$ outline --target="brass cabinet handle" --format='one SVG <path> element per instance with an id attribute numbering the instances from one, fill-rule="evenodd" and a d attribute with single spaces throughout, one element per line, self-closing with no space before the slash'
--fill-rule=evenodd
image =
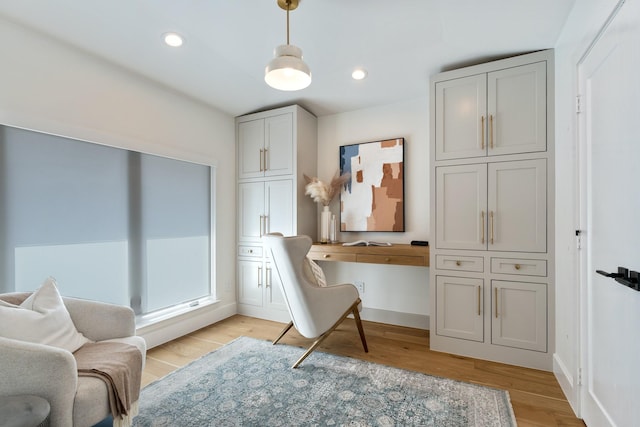
<path id="1" fill-rule="evenodd" d="M 262 266 L 258 266 L 258 287 L 262 287 Z"/>
<path id="2" fill-rule="evenodd" d="M 461 266 L 461 261 L 460 260 L 456 260 L 456 266 Z"/>
<path id="3" fill-rule="evenodd" d="M 498 307 L 498 287 L 494 288 L 495 302 L 495 318 L 498 318 L 499 314 Z"/>
<path id="4" fill-rule="evenodd" d="M 485 215 L 484 211 L 481 211 L 481 244 L 484 244 L 485 242 Z"/>
<path id="5" fill-rule="evenodd" d="M 490 148 L 493 149 L 494 147 L 494 138 L 493 131 L 494 133 L 493 119 L 493 115 L 491 115 L 489 116 L 490 126 Z"/>
<path id="6" fill-rule="evenodd" d="M 478 286 L 477 289 L 477 313 L 479 317 L 481 314 L 481 286 Z"/>
<path id="7" fill-rule="evenodd" d="M 259 152 L 260 160 L 259 158 L 260 166 L 260 172 L 262 172 L 265 170 L 263 164 L 264 166 L 264 150 L 262 149 L 260 149 L 260 154 Z"/>
<path id="8" fill-rule="evenodd" d="M 330 258 L 331 255 L 329 254 L 324 254 L 323 257 L 326 258 Z"/>
<path id="9" fill-rule="evenodd" d="M 517 270 L 520 270 L 521 269 L 521 265 L 519 264 L 515 264 L 514 268 Z"/>
<path id="10" fill-rule="evenodd" d="M 484 115 L 482 116 L 481 117 L 481 149 L 484 150 L 485 148 L 485 119 Z"/>
<path id="11" fill-rule="evenodd" d="M 390 262 L 391 260 L 391 258 L 387 257 L 385 258 L 385 262 Z"/>
<path id="12" fill-rule="evenodd" d="M 269 168 L 268 161 L 268 149 L 265 148 L 263 151 L 264 165 L 264 169 L 265 173 Z"/>
<path id="13" fill-rule="evenodd" d="M 491 210 L 489 214 L 490 218 L 490 243 L 493 244 L 494 244 L 494 212 L 492 211 Z"/>

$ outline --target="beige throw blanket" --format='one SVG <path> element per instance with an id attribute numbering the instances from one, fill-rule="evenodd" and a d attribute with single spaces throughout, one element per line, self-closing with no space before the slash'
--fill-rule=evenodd
<path id="1" fill-rule="evenodd" d="M 134 346 L 127 344 L 112 342 L 99 342 L 85 344 L 74 353 L 77 364 L 78 375 L 98 378 L 104 381 L 108 389 L 110 409 L 114 420 L 114 427 L 121 426 L 126 427 L 131 425 L 131 420 L 137 413 L 137 403 L 139 396 L 141 380 L 142 356 L 139 350 Z"/>

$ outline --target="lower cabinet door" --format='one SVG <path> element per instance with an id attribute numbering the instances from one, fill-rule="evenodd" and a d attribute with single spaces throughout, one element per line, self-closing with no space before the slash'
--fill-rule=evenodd
<path id="1" fill-rule="evenodd" d="M 255 306 L 262 307 L 263 303 L 263 262 L 260 260 L 238 260 L 238 301 L 241 303 Z"/>
<path id="2" fill-rule="evenodd" d="M 280 310 L 287 311 L 287 306 L 281 290 L 281 285 L 278 274 L 272 267 L 270 263 L 266 263 L 265 276 L 265 295 L 267 308 L 271 308 Z"/>
<path id="3" fill-rule="evenodd" d="M 484 314 L 483 305 L 483 280 L 478 278 L 467 278 L 444 276 L 436 276 L 436 333 L 439 335 L 482 342 L 484 341 L 484 323 L 483 318 Z"/>
<path id="4" fill-rule="evenodd" d="M 492 311 L 491 315 L 492 321 L 492 344 L 500 345 L 544 352 L 547 352 L 547 286 L 543 283 L 538 283 L 492 280 Z"/>

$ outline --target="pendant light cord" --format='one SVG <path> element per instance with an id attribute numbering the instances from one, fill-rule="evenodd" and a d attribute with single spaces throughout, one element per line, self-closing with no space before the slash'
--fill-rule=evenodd
<path id="1" fill-rule="evenodd" d="M 287 45 L 289 45 L 290 44 L 289 39 L 289 18 L 290 4 L 290 0 L 288 0 L 286 1 L 287 7 L 287 16 L 286 14 L 287 20 Z"/>

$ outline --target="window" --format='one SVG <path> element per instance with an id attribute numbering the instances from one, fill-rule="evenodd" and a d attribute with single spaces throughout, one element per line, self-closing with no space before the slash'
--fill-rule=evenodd
<path id="1" fill-rule="evenodd" d="M 55 277 L 63 295 L 78 297 L 131 306 L 139 316 L 212 297 L 212 209 L 214 168 L 208 166 L 115 148 L 0 125 L 0 265 L 2 272 L 0 290 L 4 292 L 34 290 L 49 276 Z"/>

